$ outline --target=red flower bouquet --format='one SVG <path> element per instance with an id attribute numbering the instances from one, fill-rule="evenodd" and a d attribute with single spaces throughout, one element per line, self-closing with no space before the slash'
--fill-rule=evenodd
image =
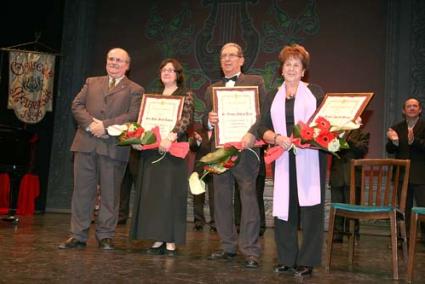
<path id="1" fill-rule="evenodd" d="M 347 149 L 350 147 L 344 137 L 345 132 L 351 130 L 359 128 L 360 125 L 353 122 L 349 122 L 343 125 L 336 126 L 331 124 L 328 120 L 323 117 L 318 117 L 312 124 L 308 125 L 302 122 L 298 122 L 294 127 L 292 137 L 292 145 L 290 149 L 296 154 L 296 148 L 309 148 L 323 150 L 339 158 L 337 152 L 343 149 Z M 268 164 L 277 159 L 284 151 L 283 147 L 277 146 L 269 148 L 265 156 L 265 162 Z"/>
<path id="2" fill-rule="evenodd" d="M 149 145 L 154 144 L 157 140 L 155 135 L 153 131 L 149 130 L 145 131 L 145 129 L 139 124 L 135 122 L 130 122 L 132 123 L 128 123 L 121 125 L 112 125 L 107 128 L 109 135 L 114 136 L 118 136 L 118 145 L 122 146 L 126 146 L 134 144 Z"/>
<path id="3" fill-rule="evenodd" d="M 203 173 L 200 178 L 197 172 L 192 173 L 189 179 L 189 186 L 192 194 L 197 195 L 201 194 L 205 192 L 205 184 L 203 178 L 207 175 L 211 173 L 216 174 L 221 174 L 225 172 L 236 165 L 239 161 L 240 150 L 234 146 L 230 145 L 226 145 L 222 148 L 219 148 L 213 152 L 209 153 L 201 158 L 198 162 L 203 168 Z"/>
<path id="4" fill-rule="evenodd" d="M 203 173 L 200 178 L 197 172 L 192 173 L 189 179 L 189 184 L 192 194 L 196 195 L 205 192 L 205 184 L 203 180 L 204 177 L 209 174 L 221 174 L 225 172 L 238 164 L 242 147 L 240 142 L 226 143 L 223 148 L 219 148 L 213 152 L 209 153 L 201 158 L 198 162 L 203 168 Z M 254 146 L 260 146 L 264 145 L 264 141 L 257 141 Z M 246 150 L 249 150 L 259 158 L 256 152 L 249 148 Z"/>
<path id="5" fill-rule="evenodd" d="M 349 145 L 344 138 L 345 130 L 341 127 L 333 127 L 328 120 L 322 117 L 318 117 L 314 122 L 314 123 L 309 126 L 304 123 L 300 122 L 294 126 L 293 135 L 293 142 L 295 147 L 304 148 L 308 147 L 317 149 L 325 151 L 337 156 L 337 152 L 342 149 L 348 149 Z M 353 126 L 357 128 L 359 126 L 355 125 Z"/>
<path id="6" fill-rule="evenodd" d="M 118 145 L 125 146 L 134 144 L 138 144 L 143 145 L 143 150 L 153 149 L 158 148 L 161 140 L 160 132 L 159 127 L 155 127 L 150 130 L 146 130 L 139 124 L 135 122 L 133 122 L 120 125 L 112 125 L 107 128 L 109 135 L 114 136 L 118 136 Z M 189 144 L 186 142 L 173 142 L 168 150 L 171 155 L 184 159 L 189 151 Z M 155 162 L 162 160 L 161 159 L 165 156 L 166 152 L 164 152 L 162 157 Z"/>
<path id="7" fill-rule="evenodd" d="M 239 161 L 239 157 L 240 151 L 235 147 L 230 145 L 226 145 L 225 147 L 217 149 L 217 150 L 202 157 L 198 162 L 203 165 L 204 172 L 211 173 L 220 174 L 235 166 Z"/>

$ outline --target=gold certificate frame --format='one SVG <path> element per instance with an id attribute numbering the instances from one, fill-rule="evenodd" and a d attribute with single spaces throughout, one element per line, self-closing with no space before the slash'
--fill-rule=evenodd
<path id="1" fill-rule="evenodd" d="M 149 130 L 157 126 L 159 127 L 161 137 L 166 137 L 172 130 L 175 126 L 177 122 L 181 117 L 184 101 L 184 96 L 169 96 L 150 94 L 144 94 L 142 98 L 138 119 L 138 121 L 144 129 Z"/>
<path id="2" fill-rule="evenodd" d="M 214 87 L 212 91 L 213 101 L 213 110 L 218 114 L 218 122 L 215 126 L 215 143 L 216 147 L 221 147 L 225 144 L 231 142 L 239 142 L 242 138 L 256 121 L 260 114 L 258 86 L 242 86 L 238 87 Z"/>
<path id="3" fill-rule="evenodd" d="M 374 94 L 371 92 L 367 93 L 327 93 L 322 102 L 308 122 L 311 126 L 318 117 L 324 117 L 329 121 L 331 125 L 339 126 L 344 125 L 351 121 L 354 122 L 361 115 L 372 98 Z"/>

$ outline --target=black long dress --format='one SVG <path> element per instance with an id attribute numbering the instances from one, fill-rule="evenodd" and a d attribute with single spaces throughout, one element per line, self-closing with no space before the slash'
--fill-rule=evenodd
<path id="1" fill-rule="evenodd" d="M 187 165 L 184 159 L 174 157 L 168 153 L 162 160 L 156 163 L 152 164 L 153 161 L 158 160 L 161 156 L 156 148 L 152 150 L 144 150 L 140 152 L 140 162 L 136 185 L 136 193 L 132 213 L 132 219 L 130 231 L 130 239 L 146 239 L 167 242 L 173 242 L 177 244 L 184 244 L 186 236 L 186 215 L 188 184 L 187 169 Z M 183 109 L 182 117 L 177 123 L 172 132 L 178 133 L 178 141 L 187 141 L 186 129 L 191 124 L 193 113 L 193 103 L 192 96 L 179 87 L 172 95 L 175 96 L 185 96 L 185 101 Z"/>

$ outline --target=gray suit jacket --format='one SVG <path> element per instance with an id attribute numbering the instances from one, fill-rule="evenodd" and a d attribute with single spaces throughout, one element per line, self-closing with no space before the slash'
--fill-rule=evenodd
<path id="1" fill-rule="evenodd" d="M 108 91 L 108 76 L 102 76 L 100 77 L 92 77 L 87 79 L 84 86 L 75 98 L 72 104 L 72 111 L 78 126 L 70 151 L 87 153 L 95 151 L 97 154 L 108 156 L 113 159 L 121 161 L 127 161 L 129 156 L 129 147 L 125 147 L 117 146 L 117 137 L 111 137 L 104 139 L 95 137 L 89 132 L 85 130 L 93 120 L 93 117 L 103 121 L 105 128 L 111 125 L 135 121 L 137 120 L 141 98 L 145 90 L 139 85 L 125 77 L 110 91 Z"/>

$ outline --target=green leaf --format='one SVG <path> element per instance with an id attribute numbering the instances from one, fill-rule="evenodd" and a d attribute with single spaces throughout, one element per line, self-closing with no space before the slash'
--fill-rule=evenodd
<path id="1" fill-rule="evenodd" d="M 139 144 L 147 145 L 152 144 L 156 142 L 156 138 L 153 132 L 151 131 L 146 131 L 143 136 L 140 143 Z"/>
<path id="2" fill-rule="evenodd" d="M 225 147 L 217 149 L 213 152 L 209 153 L 201 158 L 200 161 L 201 163 L 211 165 L 211 164 L 220 163 L 226 161 L 230 156 L 237 155 L 239 151 L 234 147 L 224 148 Z"/>
<path id="3" fill-rule="evenodd" d="M 349 149 L 350 147 L 348 143 L 345 139 L 339 139 L 340 145 L 340 149 Z"/>
<path id="4" fill-rule="evenodd" d="M 293 136 L 296 138 L 301 138 L 301 131 L 298 124 L 294 126 L 293 131 Z"/>
<path id="5" fill-rule="evenodd" d="M 127 146 L 135 144 L 142 144 L 140 139 L 138 138 L 131 138 L 121 141 L 118 142 L 118 146 Z"/>

